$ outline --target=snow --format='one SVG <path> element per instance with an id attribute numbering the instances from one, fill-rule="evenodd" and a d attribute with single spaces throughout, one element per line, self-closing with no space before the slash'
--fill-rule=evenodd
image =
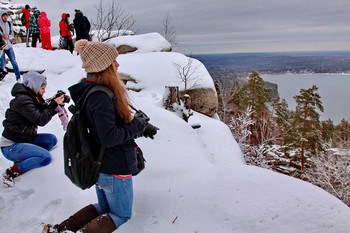
<path id="1" fill-rule="evenodd" d="M 130 221 L 119 228 L 116 232 L 191 233 L 235 232 L 240 233 L 350 233 L 350 209 L 339 200 L 317 187 L 305 182 L 261 168 L 245 165 L 242 154 L 228 127 L 218 120 L 195 112 L 188 124 L 174 113 L 166 110 L 162 107 L 162 98 L 165 91 L 164 86 L 177 85 L 183 90 L 183 84 L 176 75 L 174 63 L 186 64 L 189 58 L 179 53 L 152 52 L 157 43 L 141 46 L 152 50 L 118 56 L 119 71 L 130 75 L 137 80 L 137 84 L 128 82 L 127 86 L 142 88 L 140 92 L 127 91 L 133 105 L 150 116 L 152 124 L 160 128 L 154 140 L 147 138 L 136 139 L 147 160 L 145 170 L 134 178 L 134 208 L 133 217 Z M 39 132 L 53 132 L 59 139 L 58 145 L 52 150 L 53 162 L 48 166 L 30 171 L 17 179 L 15 188 L 6 189 L 0 185 L 0 233 L 41 233 L 42 223 L 58 223 L 86 205 L 96 202 L 96 198 L 94 188 L 83 191 L 72 184 L 63 173 L 63 150 L 62 140 L 64 132 L 57 116 L 46 127 L 39 128 Z M 43 70 L 48 79 L 46 98 L 50 97 L 59 89 L 66 91 L 68 87 L 79 81 L 84 75 L 79 56 L 63 50 L 47 51 L 40 48 L 27 48 L 22 43 L 14 46 L 19 67 L 23 70 Z M 0 84 L 0 120 L 4 120 L 4 114 L 11 100 L 10 91 L 15 82 L 14 74 L 10 73 Z M 198 60 L 194 62 L 200 66 L 197 71 L 203 87 L 214 88 L 213 82 L 207 70 Z M 0 156 L 0 172 L 11 166 L 11 162 Z M 192 129 L 191 124 L 201 124 L 200 129 Z M 140 41 L 134 42 L 140 44 L 145 43 L 140 35 Z M 159 48 L 164 46 L 160 43 Z"/>
<path id="2" fill-rule="evenodd" d="M 117 47 L 121 45 L 128 45 L 137 48 L 137 51 L 134 52 L 138 53 L 151 52 L 156 52 L 167 51 L 171 50 L 171 46 L 169 42 L 162 37 L 159 33 L 149 33 L 145 34 L 137 35 L 132 35 L 117 37 L 105 41 L 106 43 L 114 46 Z"/>

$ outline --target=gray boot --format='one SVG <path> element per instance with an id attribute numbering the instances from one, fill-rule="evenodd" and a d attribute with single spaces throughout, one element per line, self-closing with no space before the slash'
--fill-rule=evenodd
<path id="1" fill-rule="evenodd" d="M 116 231 L 117 227 L 114 222 L 112 218 L 109 215 L 105 214 L 106 215 L 101 215 L 94 219 L 83 227 L 83 228 L 78 231 L 78 232 L 85 233 L 112 233 L 115 229 Z"/>

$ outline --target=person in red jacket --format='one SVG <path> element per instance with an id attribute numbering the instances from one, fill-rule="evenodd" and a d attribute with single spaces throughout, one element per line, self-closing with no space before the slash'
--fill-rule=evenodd
<path id="1" fill-rule="evenodd" d="M 26 47 L 30 47 L 29 44 L 29 35 L 30 37 L 29 29 L 30 23 L 31 9 L 29 5 L 25 5 L 25 7 L 26 8 L 22 9 L 22 14 L 26 15 L 25 16 L 26 24 L 24 25 L 26 29 Z"/>
<path id="2" fill-rule="evenodd" d="M 61 37 L 65 38 L 66 44 L 65 42 L 65 47 L 64 49 L 68 50 L 72 53 L 73 53 L 74 47 L 72 38 L 72 34 L 70 25 L 69 20 L 70 15 L 66 13 L 64 13 L 63 12 L 61 21 L 59 23 L 60 33 Z"/>
<path id="3" fill-rule="evenodd" d="M 50 29 L 51 23 L 49 19 L 47 17 L 47 13 L 45 12 L 41 12 L 39 17 L 38 19 L 38 23 L 40 30 L 40 35 L 42 42 L 42 47 L 43 49 L 52 50 L 51 39 Z"/>

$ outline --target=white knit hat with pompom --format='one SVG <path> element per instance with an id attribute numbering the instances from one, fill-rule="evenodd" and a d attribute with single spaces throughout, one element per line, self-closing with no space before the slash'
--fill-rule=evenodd
<path id="1" fill-rule="evenodd" d="M 100 42 L 91 42 L 87 40 L 83 39 L 76 42 L 75 45 L 75 49 L 80 55 L 81 59 L 83 63 L 81 68 L 84 68 L 87 73 L 94 73 L 102 71 L 109 67 L 115 60 L 118 55 L 117 49 L 110 45 Z"/>

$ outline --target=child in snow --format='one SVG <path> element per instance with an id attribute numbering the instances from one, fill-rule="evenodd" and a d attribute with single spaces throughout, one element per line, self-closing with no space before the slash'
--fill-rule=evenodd
<path id="1" fill-rule="evenodd" d="M 41 12 L 39 17 L 38 19 L 38 23 L 40 30 L 40 34 L 42 46 L 43 49 L 52 50 L 51 39 L 50 29 L 51 23 L 47 16 L 46 12 Z"/>
<path id="2" fill-rule="evenodd" d="M 4 129 L 0 141 L 1 151 L 5 158 L 14 162 L 14 165 L 6 170 L 2 175 L 2 181 L 6 187 L 10 187 L 14 185 L 14 179 L 20 175 L 32 169 L 48 165 L 51 161 L 51 155 L 49 151 L 56 145 L 57 139 L 55 135 L 46 133 L 37 133 L 38 126 L 45 126 L 52 118 L 56 113 L 56 107 L 63 104 L 64 96 L 62 95 L 56 98 L 48 104 L 44 101 L 43 96 L 47 84 L 46 77 L 34 71 L 30 71 L 23 75 L 23 83 L 16 83 L 13 87 L 11 93 L 15 98 L 11 100 L 10 105 L 5 114 L 5 119 L 3 122 Z"/>

